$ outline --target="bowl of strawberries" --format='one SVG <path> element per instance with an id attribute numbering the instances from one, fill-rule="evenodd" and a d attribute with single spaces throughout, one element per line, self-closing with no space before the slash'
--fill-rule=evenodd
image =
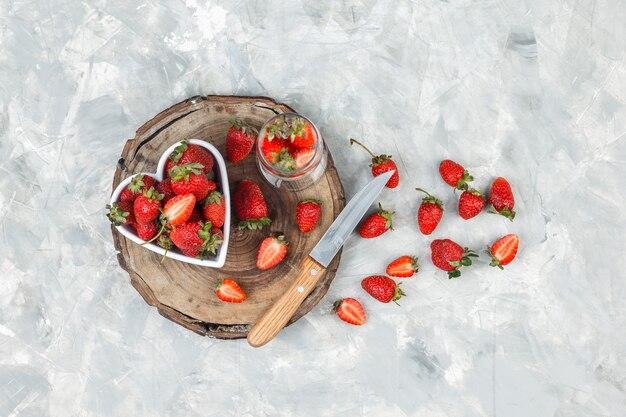
<path id="1" fill-rule="evenodd" d="M 162 261 L 169 258 L 197 265 L 218 268 L 225 264 L 230 231 L 230 200 L 228 180 L 224 159 L 214 146 L 202 140 L 188 139 L 172 145 L 163 154 L 158 163 L 156 173 L 140 173 L 124 179 L 115 189 L 107 206 L 108 212 L 107 216 L 120 233 L 130 240 L 162 256 Z"/>

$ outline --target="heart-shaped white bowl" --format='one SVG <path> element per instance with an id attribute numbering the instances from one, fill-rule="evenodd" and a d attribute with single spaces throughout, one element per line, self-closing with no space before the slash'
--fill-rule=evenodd
<path id="1" fill-rule="evenodd" d="M 196 139 L 190 139 L 189 143 L 203 147 L 211 153 L 214 158 L 217 169 L 213 168 L 216 175 L 215 181 L 218 185 L 218 189 L 224 196 L 226 213 L 223 229 L 223 242 L 217 251 L 216 256 L 205 259 L 192 258 L 179 253 L 177 249 L 173 249 L 167 252 L 159 246 L 153 243 L 146 243 L 141 246 L 159 254 L 179 261 L 208 267 L 219 268 L 225 265 L 230 233 L 230 203 L 229 184 L 224 159 L 218 150 L 212 145 L 202 140 Z M 179 142 L 172 145 L 164 152 L 159 161 L 156 173 L 143 173 L 143 175 L 147 175 L 152 177 L 159 182 L 163 180 L 166 162 L 169 156 L 180 143 Z M 127 238 L 138 244 L 146 242 L 138 237 L 135 232 L 130 226 L 125 225 L 115 226 L 119 232 Z M 121 193 L 136 174 L 123 180 L 116 188 L 111 197 L 111 204 L 118 201 Z"/>

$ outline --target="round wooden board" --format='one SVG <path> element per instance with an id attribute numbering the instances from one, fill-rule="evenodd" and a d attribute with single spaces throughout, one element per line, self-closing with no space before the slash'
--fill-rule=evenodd
<path id="1" fill-rule="evenodd" d="M 237 218 L 233 215 L 230 242 L 225 266 L 220 269 L 207 268 L 169 259 L 160 264 L 160 255 L 145 249 L 125 238 L 112 226 L 113 237 L 120 265 L 129 273 L 132 284 L 148 304 L 156 306 L 160 314 L 189 329 L 202 335 L 226 339 L 244 338 L 252 325 L 284 291 L 296 277 L 301 261 L 311 250 L 345 205 L 344 191 L 329 153 L 327 172 L 317 184 L 301 192 L 290 192 L 273 188 L 261 176 L 258 170 L 254 153 L 236 165 L 226 161 L 231 195 L 240 180 L 251 179 L 259 184 L 265 196 L 269 209 L 272 226 L 261 231 L 239 231 L 236 226 Z M 163 152 L 172 144 L 186 138 L 203 139 L 217 147 L 226 160 L 225 141 L 229 118 L 237 118 L 258 129 L 274 114 L 294 111 L 289 107 L 264 97 L 196 96 L 179 103 L 160 113 L 137 130 L 135 138 L 126 142 L 112 184 L 113 189 L 126 177 L 142 172 L 155 172 L 157 163 Z M 255 266 L 258 246 L 263 238 L 274 232 L 283 232 L 289 243 L 287 257 L 280 265 L 267 271 L 261 271 Z M 323 202 L 322 216 L 316 230 L 304 236 L 297 228 L 294 215 L 296 203 L 303 198 L 316 198 Z M 294 322 L 312 309 L 325 294 L 336 272 L 341 256 L 340 251 L 328 268 L 328 272 L 298 310 L 289 323 Z M 217 299 L 214 289 L 218 280 L 228 277 L 235 279 L 247 294 L 246 302 L 239 304 L 224 303 Z"/>

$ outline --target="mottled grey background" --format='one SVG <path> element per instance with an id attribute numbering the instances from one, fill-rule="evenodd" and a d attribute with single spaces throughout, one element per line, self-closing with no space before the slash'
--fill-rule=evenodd
<path id="1" fill-rule="evenodd" d="M 337 1 L 171 1 L 0 1 L 0 416 L 504 416 L 626 416 L 626 276 L 624 269 L 626 142 L 625 75 L 626 5 L 621 0 Z M 396 230 L 372 242 L 354 238 L 347 243 L 340 270 L 327 296 L 311 313 L 262 350 L 251 350 L 244 341 L 224 342 L 200 337 L 164 319 L 144 303 L 118 265 L 103 212 L 116 162 L 124 143 L 142 123 L 172 104 L 195 94 L 266 95 L 285 102 L 317 121 L 332 151 L 349 197 L 368 180 L 366 155 L 346 145 L 352 135 L 397 158 L 402 178 L 400 189 L 385 192 L 380 199 L 396 212 Z M 450 237 L 475 249 L 510 231 L 521 236 L 519 259 L 503 272 L 489 268 L 486 259 L 451 282 L 429 262 L 428 239 L 416 233 L 417 185 L 445 197 L 448 213 L 433 238 Z M 437 163 L 446 156 L 465 163 L 483 191 L 497 174 L 509 178 L 516 194 L 518 215 L 514 223 L 486 214 L 466 223 L 456 217 L 453 194 L 436 175 Z M 381 272 L 388 261 L 405 251 L 419 254 L 423 271 L 403 284 L 408 295 L 400 307 L 380 304 L 363 294 L 358 281 L 367 274 Z M 334 298 L 354 295 L 362 299 L 370 319 L 362 329 L 345 325 L 328 312 Z"/>

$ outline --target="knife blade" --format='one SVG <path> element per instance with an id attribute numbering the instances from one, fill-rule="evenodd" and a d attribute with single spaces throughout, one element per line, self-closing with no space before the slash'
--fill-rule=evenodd
<path id="1" fill-rule="evenodd" d="M 259 347 L 265 344 L 278 334 L 289 321 L 298 308 L 323 276 L 327 267 L 368 209 L 378 196 L 395 171 L 390 171 L 373 179 L 355 195 L 341 212 L 309 255 L 303 260 L 295 280 L 285 292 L 259 319 L 252 327 L 247 336 L 248 343 L 254 347 Z"/>
<path id="2" fill-rule="evenodd" d="M 389 179 L 395 171 L 390 171 L 376 177 L 362 188 L 350 201 L 337 217 L 311 252 L 310 256 L 323 266 L 327 267 L 353 230 L 383 189 Z"/>

